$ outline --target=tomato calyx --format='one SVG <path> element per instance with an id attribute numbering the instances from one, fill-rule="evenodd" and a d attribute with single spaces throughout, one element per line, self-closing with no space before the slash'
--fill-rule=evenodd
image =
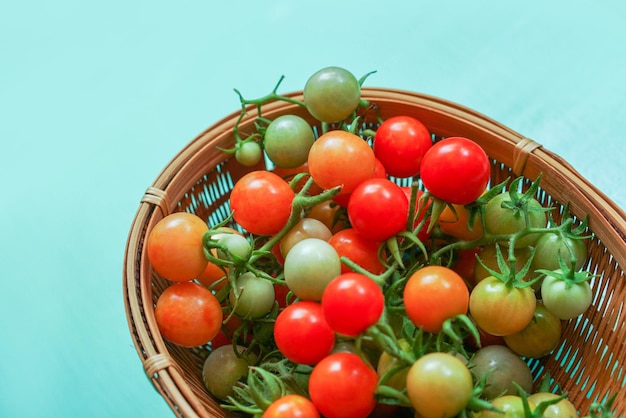
<path id="1" fill-rule="evenodd" d="M 532 286 L 536 283 L 541 280 L 540 276 L 534 278 L 534 279 L 526 281 L 523 279 L 531 268 L 533 256 L 536 249 L 532 249 L 531 254 L 529 258 L 521 269 L 516 269 L 516 258 L 513 245 L 508 248 L 508 258 L 505 259 L 499 245 L 496 242 L 495 246 L 496 250 L 497 264 L 500 271 L 496 271 L 487 266 L 480 258 L 478 254 L 474 254 L 478 263 L 492 276 L 505 283 L 508 288 L 524 288 Z"/>

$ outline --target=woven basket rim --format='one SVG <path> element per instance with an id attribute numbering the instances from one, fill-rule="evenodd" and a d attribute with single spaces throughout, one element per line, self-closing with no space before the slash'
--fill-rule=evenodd
<path id="1" fill-rule="evenodd" d="M 147 189 L 133 220 L 126 245 L 123 272 L 123 285 L 124 301 L 128 324 L 136 349 L 149 379 L 175 413 L 185 415 L 213 416 L 197 398 L 185 379 L 184 374 L 172 359 L 154 320 L 151 274 L 136 277 L 137 270 L 145 273 L 151 271 L 145 253 L 138 257 L 138 250 L 146 233 L 162 217 L 176 210 L 176 204 L 182 197 L 180 190 L 172 194 L 173 185 L 190 184 L 202 174 L 203 167 L 216 165 L 225 156 L 219 155 L 213 160 L 200 164 L 195 160 L 202 151 L 206 152 L 206 137 L 212 136 L 211 146 L 228 140 L 240 111 L 236 110 L 214 123 L 194 138 L 175 155 Z M 502 155 L 491 156 L 515 169 L 516 173 L 534 180 L 543 168 L 550 167 L 558 175 L 548 187 L 567 188 L 578 195 L 580 204 L 571 208 L 576 216 L 583 217 L 590 208 L 590 228 L 597 234 L 623 270 L 626 265 L 626 215 L 622 209 L 560 157 L 539 144 L 481 113 L 459 104 L 437 97 L 411 91 L 378 87 L 364 87 L 361 94 L 364 99 L 373 101 L 380 100 L 398 101 L 420 109 L 418 113 L 427 114 L 432 130 L 443 136 L 454 135 L 459 125 L 482 132 L 487 132 L 502 143 Z M 263 116 L 269 119 L 293 106 L 284 102 L 272 102 L 263 107 Z M 257 115 L 255 107 L 251 106 L 246 109 L 248 119 L 253 120 Z M 302 100 L 302 91 L 295 91 L 283 95 L 288 97 Z"/>

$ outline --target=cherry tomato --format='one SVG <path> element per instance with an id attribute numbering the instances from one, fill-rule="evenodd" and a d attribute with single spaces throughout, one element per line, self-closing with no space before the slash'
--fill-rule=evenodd
<path id="1" fill-rule="evenodd" d="M 301 395 L 295 394 L 287 394 L 274 401 L 264 412 L 261 418 L 319 418 L 320 415 L 315 406 L 309 399 Z"/>
<path id="2" fill-rule="evenodd" d="M 541 205 L 537 200 L 533 199 L 528 200 L 527 206 L 529 210 L 525 211 L 517 207 L 508 207 L 507 204 L 511 204 L 512 200 L 509 192 L 497 195 L 488 202 L 485 207 L 485 222 L 486 232 L 495 235 L 513 234 L 529 228 L 544 228 L 547 223 L 547 219 L 546 214 Z M 541 235 L 539 234 L 529 234 L 522 237 L 515 242 L 515 248 L 526 247 L 535 243 Z M 502 243 L 508 246 L 508 241 Z M 527 212 L 528 217 L 524 216 Z"/>
<path id="3" fill-rule="evenodd" d="M 274 337 L 277 347 L 286 358 L 296 363 L 311 365 L 316 364 L 330 353 L 335 343 L 335 333 L 326 320 L 321 303 L 311 301 L 299 301 L 288 306 L 278 314 L 274 328 Z"/>
<path id="4" fill-rule="evenodd" d="M 325 317 L 328 323 L 337 333 L 349 336 L 356 336 L 378 321 L 383 311 L 385 300 L 382 290 L 373 280 L 362 274 L 351 272 L 340 275 L 331 281 L 326 287 L 323 293 L 321 302 Z"/>
<path id="5" fill-rule="evenodd" d="M 288 253 L 284 263 L 284 275 L 286 283 L 298 299 L 320 301 L 325 288 L 329 282 L 341 273 L 341 263 L 338 254 L 328 242 L 317 238 L 306 238 L 294 245 Z"/>
<path id="6" fill-rule="evenodd" d="M 259 318 L 265 315 L 272 309 L 275 299 L 274 287 L 271 281 L 256 276 L 253 272 L 246 272 L 237 277 L 235 284 L 239 292 L 239 297 L 237 300 L 234 289 L 230 289 L 229 298 L 230 305 L 233 306 L 235 313 L 242 318 L 249 319 Z"/>
<path id="7" fill-rule="evenodd" d="M 295 194 L 287 182 L 272 172 L 257 170 L 245 175 L 235 183 L 230 196 L 230 204 L 234 220 L 243 228 L 252 234 L 263 235 L 273 235 L 279 232 L 287 222 L 291 213 L 291 206 Z"/>
<path id="8" fill-rule="evenodd" d="M 402 178 L 415 176 L 419 174 L 422 159 L 427 150 L 432 147 L 432 140 L 430 132 L 419 120 L 409 116 L 394 116 L 383 121 L 378 128 L 374 137 L 373 148 L 376 156 L 381 162 L 388 174 L 392 176 Z"/>
<path id="9" fill-rule="evenodd" d="M 236 354 L 232 345 L 224 345 L 213 350 L 207 357 L 204 362 L 202 370 L 202 378 L 206 388 L 212 395 L 219 399 L 224 399 L 234 394 L 233 387 L 239 380 L 247 374 L 249 367 L 255 360 L 255 356 L 251 354 L 250 359 Z M 243 353 L 246 348 L 242 346 L 237 346 L 238 353 Z"/>
<path id="10" fill-rule="evenodd" d="M 563 398 L 556 403 L 550 405 L 543 411 L 542 417 L 547 418 L 571 418 L 569 417 L 577 418 L 579 415 L 573 403 L 566 398 Z M 560 397 L 560 396 L 554 393 L 546 392 L 537 392 L 528 396 L 528 401 L 538 407 L 543 402 L 551 401 Z"/>
<path id="11" fill-rule="evenodd" d="M 199 283 L 212 290 L 218 291 L 224 287 L 227 282 L 225 278 L 228 268 L 219 266 L 209 261 L 204 271 L 196 278 Z M 220 233 L 211 235 L 212 239 L 216 241 L 226 234 L 235 234 L 242 235 L 236 230 L 229 227 L 219 227 L 218 230 L 223 231 L 223 234 Z M 217 250 L 212 247 L 211 252 L 214 258 L 218 258 Z"/>
<path id="12" fill-rule="evenodd" d="M 263 141 L 265 151 L 270 160 L 279 167 L 292 168 L 303 165 L 307 161 L 309 151 L 314 142 L 315 138 L 313 130 L 306 120 L 299 116 L 286 114 L 280 116 L 275 119 L 267 126 Z"/>
<path id="13" fill-rule="evenodd" d="M 222 309 L 218 300 L 209 290 L 194 282 L 182 282 L 173 285 L 165 289 L 158 298 L 155 307 L 155 318 L 160 331 L 164 338 L 178 345 L 186 347 L 194 347 L 206 344 L 220 332 L 223 316 Z"/>
<path id="14" fill-rule="evenodd" d="M 263 154 L 262 148 L 259 143 L 253 140 L 248 140 L 242 142 L 238 144 L 235 153 L 235 157 L 236 161 L 245 166 L 250 167 L 257 165 L 261 161 Z"/>
<path id="15" fill-rule="evenodd" d="M 469 291 L 463 279 L 454 271 L 446 267 L 433 265 L 420 268 L 410 276 L 404 288 L 404 301 L 407 315 L 414 324 L 428 332 L 439 332 L 445 320 L 460 314 L 467 313 L 469 297 Z"/>
<path id="16" fill-rule="evenodd" d="M 329 189 L 342 185 L 341 193 L 350 193 L 363 181 L 372 177 L 376 167 L 376 159 L 372 148 L 361 137 L 343 130 L 331 130 L 318 138 L 309 151 L 308 162 L 309 171 L 316 184 L 324 189 Z"/>
<path id="17" fill-rule="evenodd" d="M 304 87 L 303 94 L 304 101 L 308 110 L 314 117 L 320 121 L 329 123 L 336 122 L 343 120 L 356 110 L 360 101 L 360 84 L 354 75 L 349 71 L 341 67 L 331 66 L 319 70 L 308 79 Z"/>
<path id="18" fill-rule="evenodd" d="M 558 317 L 552 313 L 538 300 L 533 319 L 525 328 L 514 334 L 508 335 L 503 337 L 505 343 L 512 351 L 521 356 L 531 358 L 538 358 L 543 357 L 551 353 L 558 345 L 561 341 L 561 323 Z"/>
<path id="19" fill-rule="evenodd" d="M 502 345 L 492 345 L 481 348 L 477 351 L 471 359 L 469 363 L 469 368 L 474 375 L 479 380 L 486 375 L 486 386 L 481 395 L 488 399 L 493 399 L 503 394 L 517 394 L 518 392 L 514 384 L 518 384 L 522 389 L 528 393 L 532 392 L 533 382 L 532 374 L 527 364 L 516 354 L 507 347 Z"/>
<path id="20" fill-rule="evenodd" d="M 490 403 L 502 412 L 491 411 L 485 410 L 480 413 L 480 418 L 523 418 L 527 416 L 525 412 L 522 397 L 515 395 L 505 395 L 495 399 Z M 531 412 L 535 407 L 534 403 L 528 401 L 528 405 Z"/>
<path id="21" fill-rule="evenodd" d="M 362 182 L 353 190 L 348 206 L 348 217 L 353 228 L 364 237 L 371 240 L 382 242 L 392 237 L 406 229 L 408 214 L 408 201 L 401 187 L 388 179 L 372 178 Z"/>
<path id="22" fill-rule="evenodd" d="M 533 317 L 536 305 L 536 298 L 531 287 L 519 287 L 509 286 L 497 278 L 491 276 L 482 280 L 472 289 L 469 300 L 469 312 L 478 327 L 493 335 L 502 336 L 513 334 L 520 331 L 527 326 Z"/>
<path id="23" fill-rule="evenodd" d="M 430 193 L 446 202 L 461 205 L 469 204 L 477 199 L 485 190 L 490 178 L 490 161 L 484 150 L 476 142 L 464 137 L 448 137 L 434 144 L 424 155 L 421 166 L 421 178 L 425 187 Z"/>
<path id="24" fill-rule="evenodd" d="M 466 365 L 458 358 L 448 353 L 438 352 L 432 352 L 421 357 L 410 367 L 407 377 L 407 394 L 414 408 L 421 417 L 427 418 L 450 417 L 455 416 L 465 409 L 472 395 L 473 387 L 473 378 Z"/>
<path id="25" fill-rule="evenodd" d="M 150 263 L 156 272 L 166 279 L 177 282 L 186 282 L 194 279 L 204 271 L 208 262 L 204 252 L 202 241 L 204 233 L 208 231 L 208 224 L 196 215 L 185 212 L 176 212 L 165 217 L 158 222 L 150 232 L 147 241 L 147 252 Z"/>
<path id="26" fill-rule="evenodd" d="M 380 274 L 385 271 L 385 267 L 380 260 L 378 254 L 381 243 L 367 239 L 352 228 L 346 228 L 332 235 L 328 242 L 336 251 L 340 258 L 344 256 L 364 269 L 374 274 Z M 341 272 L 346 273 L 352 271 L 347 265 L 342 263 Z"/>
<path id="27" fill-rule="evenodd" d="M 480 254 L 482 250 L 482 247 L 474 247 L 476 248 L 464 249 L 458 251 L 453 262 L 452 269 L 463 278 L 466 283 L 472 286 L 475 282 L 474 275 L 477 263 L 476 256 Z"/>
<path id="28" fill-rule="evenodd" d="M 534 246 L 536 250 L 533 258 L 532 265 L 533 270 L 545 269 L 546 270 L 556 270 L 560 268 L 559 261 L 559 255 L 568 267 L 575 271 L 580 270 L 583 266 L 587 259 L 587 248 L 584 240 L 570 238 L 551 233 L 542 234 L 536 242 Z"/>
<path id="29" fill-rule="evenodd" d="M 560 319 L 566 320 L 574 318 L 586 312 L 591 304 L 593 297 L 593 293 L 588 281 L 573 283 L 569 283 L 561 278 L 548 275 L 543 280 L 541 287 L 541 297 L 546 308 Z M 562 273 L 560 270 L 556 270 L 557 275 Z"/>
<path id="30" fill-rule="evenodd" d="M 376 407 L 375 392 L 377 385 L 377 375 L 374 369 L 364 362 L 359 355 L 351 353 L 342 352 L 330 354 L 320 361 L 313 369 L 310 376 L 309 385 L 310 398 L 323 416 L 327 418 L 366 418 Z"/>

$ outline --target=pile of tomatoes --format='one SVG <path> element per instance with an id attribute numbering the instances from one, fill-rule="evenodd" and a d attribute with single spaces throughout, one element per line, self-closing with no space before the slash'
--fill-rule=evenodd
<path id="1" fill-rule="evenodd" d="M 361 99 L 360 88 L 369 74 L 359 80 L 344 68 L 330 67 L 319 70 L 305 83 L 302 102 L 275 92 L 259 100 L 241 99 L 243 116 L 247 105 L 282 99 L 303 106 L 320 123 L 315 128 L 298 115 L 284 115 L 270 121 L 259 115 L 256 131 L 245 136 L 235 128 L 236 145 L 228 151 L 242 164 L 255 168 L 261 159 L 267 159 L 269 169 L 252 169 L 235 183 L 230 195 L 231 216 L 216 226 L 187 211 L 171 214 L 158 223 L 147 237 L 147 254 L 154 270 L 172 283 L 159 297 L 154 312 L 162 336 L 174 344 L 197 349 L 206 356 L 202 374 L 207 389 L 225 408 L 264 417 L 339 417 L 568 416 L 610 414 L 604 405 L 593 411 L 577 411 L 564 394 L 550 393 L 550 378 L 533 390 L 533 377 L 524 359 L 548 356 L 561 343 L 561 323 L 583 314 L 591 304 L 590 274 L 584 270 L 587 257 L 585 221 L 576 223 L 566 210 L 556 221 L 550 208 L 543 207 L 535 198 L 540 183 L 518 178 L 490 185 L 490 160 L 483 149 L 469 137 L 434 138 L 425 125 L 411 115 L 397 115 L 369 128 L 362 123 L 364 112 L 376 112 L 376 106 Z"/>

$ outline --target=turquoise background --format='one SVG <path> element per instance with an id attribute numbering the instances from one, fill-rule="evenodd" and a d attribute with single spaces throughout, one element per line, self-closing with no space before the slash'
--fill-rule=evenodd
<path id="1" fill-rule="evenodd" d="M 537 141 L 566 160 L 622 207 L 626 207 L 624 135 L 626 120 L 626 2 L 618 1 L 332 1 L 216 2 L 187 0 L 178 2 L 113 0 L 102 2 L 36 1 L 3 2 L 0 8 L 0 164 L 2 180 L 0 323 L 0 417 L 167 417 L 173 414 L 145 377 L 128 330 L 122 296 L 122 265 L 127 236 L 142 194 L 172 157 L 203 129 L 239 107 L 234 87 L 250 98 L 268 93 L 281 75 L 287 76 L 280 91 L 299 90 L 311 74 L 326 65 L 344 66 L 359 76 L 376 69 L 366 85 L 406 89 L 442 97 L 479 111 Z"/>

